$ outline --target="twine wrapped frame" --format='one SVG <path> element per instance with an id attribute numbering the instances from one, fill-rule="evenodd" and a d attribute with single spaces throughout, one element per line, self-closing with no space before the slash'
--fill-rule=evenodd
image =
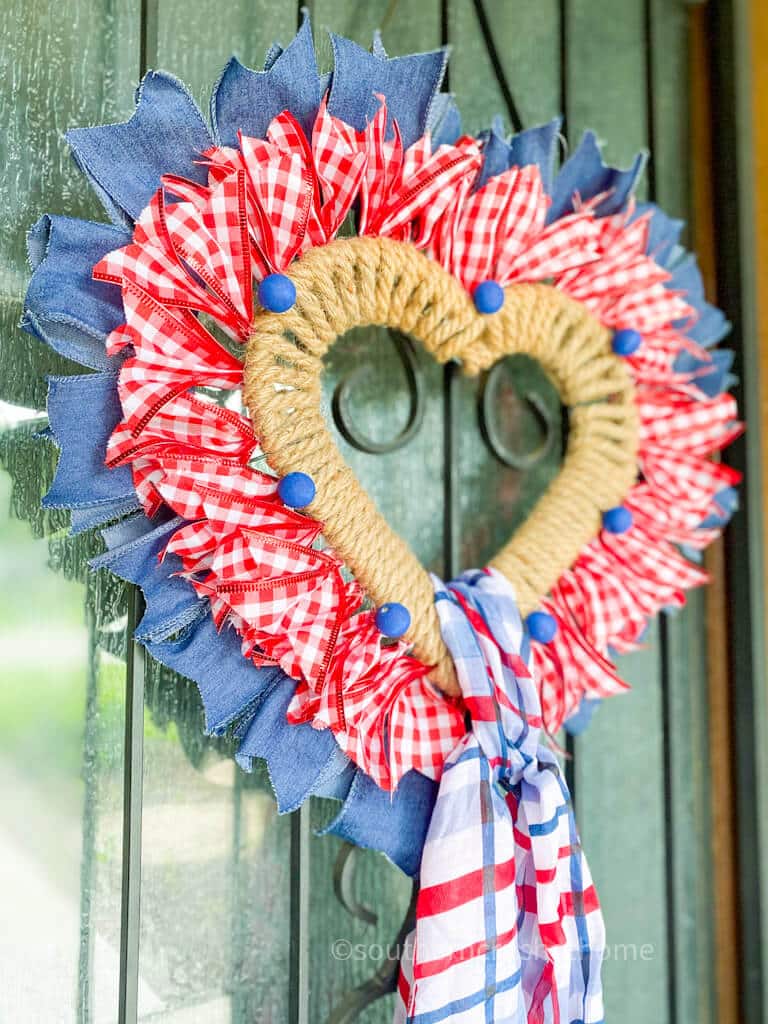
<path id="1" fill-rule="evenodd" d="M 569 413 L 568 447 L 560 470 L 530 514 L 489 564 L 512 581 L 523 614 L 531 612 L 600 528 L 602 512 L 620 503 L 637 478 L 638 425 L 634 387 L 624 360 L 611 351 L 611 333 L 584 307 L 547 284 L 515 284 L 506 288 L 504 305 L 497 314 L 480 314 L 458 280 L 410 244 L 383 238 L 344 238 L 309 251 L 289 271 L 297 292 L 296 304 L 286 313 L 259 312 L 246 348 L 243 398 L 272 468 L 282 476 L 297 471 L 308 473 L 316 483 L 317 495 L 305 512 L 323 523 L 323 535 L 377 605 L 396 600 L 408 606 L 412 622 L 407 637 L 417 658 L 435 666 L 432 679 L 449 696 L 460 693 L 451 661 L 441 638 L 430 577 L 406 543 L 386 522 L 338 450 L 321 411 L 322 358 L 336 339 L 354 327 L 381 325 L 412 335 L 440 363 L 457 360 L 467 375 L 476 376 L 507 355 L 525 353 L 538 361 L 555 385 Z"/>

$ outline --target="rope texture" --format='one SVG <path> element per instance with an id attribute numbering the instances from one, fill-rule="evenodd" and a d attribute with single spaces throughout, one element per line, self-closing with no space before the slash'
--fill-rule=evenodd
<path id="1" fill-rule="evenodd" d="M 513 583 L 523 615 L 531 612 L 600 528 L 602 512 L 620 503 L 637 477 L 638 428 L 633 385 L 624 361 L 611 352 L 611 334 L 583 307 L 549 285 L 525 284 L 508 286 L 503 307 L 497 314 L 481 315 L 459 281 L 411 245 L 382 238 L 346 238 L 311 250 L 290 268 L 297 293 L 296 305 L 285 314 L 258 313 L 246 350 L 243 397 L 271 466 L 282 476 L 297 470 L 311 475 L 318 492 L 307 512 L 323 523 L 324 536 L 377 605 L 396 600 L 408 607 L 412 620 L 408 635 L 418 659 L 437 666 L 431 678 L 450 696 L 459 693 L 452 662 L 441 638 L 430 577 L 405 542 L 389 527 L 338 452 L 321 411 L 322 358 L 336 339 L 355 326 L 383 325 L 413 335 L 440 363 L 458 359 L 466 375 L 476 376 L 507 355 L 523 352 L 536 359 L 553 381 L 569 414 L 569 442 L 561 469 L 527 519 L 490 563 Z"/>

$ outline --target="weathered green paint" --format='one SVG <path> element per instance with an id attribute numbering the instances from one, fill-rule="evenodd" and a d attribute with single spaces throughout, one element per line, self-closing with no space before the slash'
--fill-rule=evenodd
<path id="1" fill-rule="evenodd" d="M 714 923 L 711 890 L 712 857 L 709 782 L 708 703 L 705 634 L 705 594 L 700 591 L 690 595 L 687 607 L 678 614 L 667 616 L 662 623 L 664 707 L 666 846 L 670 964 L 670 1010 L 673 1020 L 693 1020 L 705 1024 L 716 1021 L 714 977 L 710 967 L 715 951 Z M 690 166 L 688 31 L 689 14 L 684 5 L 654 0 L 650 6 L 650 94 L 652 113 L 650 140 L 653 154 L 650 175 L 654 197 L 670 214 L 690 219 L 690 174 L 680 170 Z"/>

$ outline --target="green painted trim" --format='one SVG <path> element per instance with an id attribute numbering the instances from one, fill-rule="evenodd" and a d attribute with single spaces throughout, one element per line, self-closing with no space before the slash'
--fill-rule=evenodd
<path id="1" fill-rule="evenodd" d="M 131 639 L 143 613 L 143 599 L 138 588 L 133 586 L 130 597 L 127 631 L 126 690 L 124 744 L 121 916 L 118 1024 L 136 1024 L 138 1013 L 141 895 L 144 725 L 144 706 L 146 667 L 144 648 Z"/>

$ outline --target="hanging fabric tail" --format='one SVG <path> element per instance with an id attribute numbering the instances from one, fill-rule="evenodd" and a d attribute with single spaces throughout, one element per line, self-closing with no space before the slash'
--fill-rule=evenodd
<path id="1" fill-rule="evenodd" d="M 395 1024 L 599 1024 L 604 1020 L 600 976 L 605 926 L 575 825 L 568 791 L 553 754 L 540 744 L 541 714 L 529 643 L 510 584 L 498 573 L 489 570 L 464 574 L 447 588 L 435 579 L 441 630 L 453 657 L 472 727 L 447 760 L 423 853 L 415 930 L 408 937 L 403 954 Z"/>

